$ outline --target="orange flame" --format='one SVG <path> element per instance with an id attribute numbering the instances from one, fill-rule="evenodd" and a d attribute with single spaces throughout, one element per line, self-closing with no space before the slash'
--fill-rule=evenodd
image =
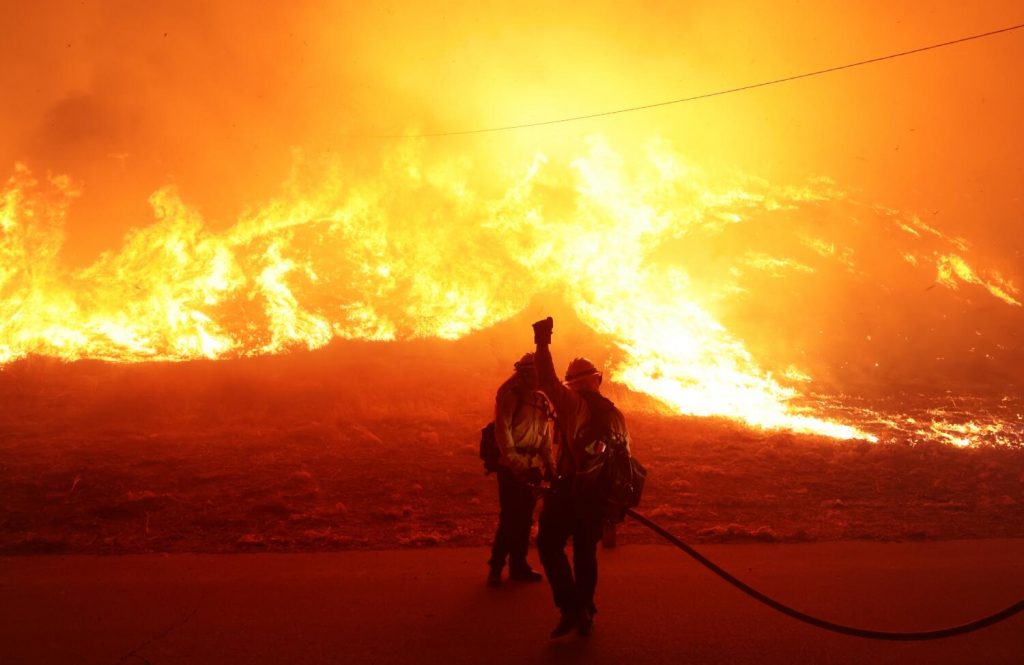
<path id="1" fill-rule="evenodd" d="M 762 368 L 741 340 L 721 325 L 712 308 L 742 287 L 734 280 L 698 284 L 670 249 L 694 233 L 737 225 L 761 210 L 795 210 L 799 205 L 845 198 L 830 181 L 819 181 L 805 187 L 777 187 L 744 176 L 711 180 L 663 142 L 652 142 L 643 158 L 631 164 L 596 138 L 584 154 L 557 164 L 540 154 L 496 197 L 473 187 L 469 164 L 424 165 L 415 151 L 398 151 L 373 181 L 349 180 L 337 166 L 288 182 L 286 195 L 249 211 L 231 228 L 217 233 L 169 187 L 151 196 L 156 222 L 128 233 L 120 251 L 102 254 L 92 265 L 75 271 L 60 265 L 61 230 L 76 189 L 65 177 L 38 183 L 24 167 L 17 167 L 0 200 L 0 365 L 33 353 L 71 360 L 82 358 L 128 361 L 237 357 L 324 346 L 333 338 L 386 340 L 425 337 L 454 339 L 515 315 L 537 293 L 562 292 L 585 324 L 612 340 L 620 352 L 611 371 L 614 379 L 657 398 L 678 413 L 730 416 L 754 426 L 818 433 L 829 437 L 877 439 L 860 429 L 796 408 L 797 384 L 812 381 L 800 367 L 790 367 L 781 381 Z M 956 254 L 934 258 L 940 284 L 955 289 L 960 282 L 979 284 L 1005 303 L 1019 307 L 1015 285 L 997 275 L 984 278 Z M 814 268 L 797 260 L 761 252 L 745 252 L 731 272 L 814 273 Z M 819 238 L 803 237 L 806 248 L 853 268 L 851 251 Z M 897 216 L 894 225 L 919 236 L 911 221 Z M 904 253 L 908 262 L 928 264 L 927 254 Z"/>

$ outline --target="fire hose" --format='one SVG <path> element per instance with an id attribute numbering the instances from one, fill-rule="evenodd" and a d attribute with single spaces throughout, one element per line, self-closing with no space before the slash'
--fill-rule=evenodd
<path id="1" fill-rule="evenodd" d="M 981 618 L 959 625 L 939 629 L 913 632 L 893 632 L 858 628 L 831 622 L 799 611 L 772 598 L 743 582 L 705 557 L 661 526 L 634 510 L 628 509 L 626 514 L 687 554 L 719 577 L 749 596 L 775 610 L 797 620 L 818 628 L 837 633 L 861 638 L 892 641 L 921 641 L 942 639 L 969 633 L 994 625 L 1024 611 L 1024 600 L 1019 601 L 1002 610 Z"/>

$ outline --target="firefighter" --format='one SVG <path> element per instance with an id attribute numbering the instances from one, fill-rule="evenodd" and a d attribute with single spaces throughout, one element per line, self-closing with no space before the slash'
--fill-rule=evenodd
<path id="1" fill-rule="evenodd" d="M 538 384 L 553 405 L 559 427 L 555 472 L 550 491 L 545 495 L 539 521 L 537 548 L 552 591 L 555 604 L 560 611 L 560 620 L 550 635 L 554 639 L 576 630 L 585 637 L 592 632 L 596 608 L 594 601 L 597 579 L 597 545 L 601 540 L 605 517 L 600 499 L 582 491 L 575 479 L 577 470 L 587 468 L 587 463 L 604 450 L 605 442 L 613 437 L 628 448 L 629 436 L 622 413 L 599 393 L 603 375 L 592 362 L 584 358 L 576 358 L 570 362 L 563 381 L 558 380 L 549 348 L 554 321 L 549 317 L 533 325 L 536 345 L 535 361 Z M 569 563 L 565 550 L 569 538 L 573 539 L 573 564 Z"/>
<path id="2" fill-rule="evenodd" d="M 495 411 L 495 440 L 498 450 L 497 476 L 500 508 L 499 522 L 492 549 L 487 580 L 489 586 L 501 585 L 502 573 L 507 558 L 510 580 L 534 582 L 543 580 L 543 576 L 531 568 L 526 560 L 537 495 L 536 486 L 552 472 L 553 462 L 551 453 L 549 420 L 552 410 L 545 396 L 538 389 L 533 353 L 526 353 L 514 366 L 515 372 L 497 391 Z"/>

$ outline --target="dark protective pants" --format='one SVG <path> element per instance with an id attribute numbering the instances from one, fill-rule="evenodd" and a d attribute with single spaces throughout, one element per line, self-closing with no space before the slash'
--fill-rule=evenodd
<path id="1" fill-rule="evenodd" d="M 574 499 L 571 488 L 562 486 L 545 496 L 540 518 L 537 547 L 547 578 L 551 586 L 555 604 L 563 612 L 574 613 L 586 608 L 595 612 L 594 597 L 598 575 L 597 546 L 602 537 L 603 521 L 599 512 L 590 507 L 581 507 L 580 502 Z M 571 568 L 565 550 L 569 537 L 573 539 L 573 563 Z"/>
<path id="2" fill-rule="evenodd" d="M 497 477 L 500 509 L 498 528 L 493 543 L 491 557 L 489 563 L 492 568 L 503 568 L 507 558 L 511 572 L 523 571 L 529 567 L 526 560 L 536 498 L 534 491 L 528 484 L 517 479 L 510 470 L 501 466 L 496 473 Z"/>

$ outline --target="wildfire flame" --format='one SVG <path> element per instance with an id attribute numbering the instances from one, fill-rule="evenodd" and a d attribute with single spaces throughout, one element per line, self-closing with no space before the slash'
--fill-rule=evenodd
<path id="1" fill-rule="evenodd" d="M 830 203 L 857 206 L 830 181 L 820 180 L 803 187 L 781 187 L 741 175 L 712 179 L 663 142 L 652 141 L 641 160 L 628 161 L 598 138 L 584 153 L 566 161 L 539 155 L 513 175 L 498 194 L 474 186 L 470 164 L 426 164 L 415 150 L 397 150 L 377 176 L 366 181 L 348 177 L 338 165 L 317 168 L 313 175 L 299 169 L 282 196 L 247 212 L 229 229 L 214 232 L 171 186 L 151 195 L 155 223 L 129 231 L 119 252 L 107 252 L 86 268 L 70 269 L 60 261 L 64 224 L 78 189 L 65 177 L 39 180 L 19 165 L 0 194 L 0 365 L 34 353 L 69 360 L 91 358 L 123 362 L 239 357 L 321 347 L 333 338 L 385 340 L 431 337 L 454 339 L 517 314 L 535 294 L 558 292 L 572 305 L 582 321 L 613 342 L 619 351 L 611 378 L 660 400 L 677 413 L 733 417 L 754 426 L 875 440 L 875 435 L 796 406 L 797 386 L 813 380 L 802 367 L 789 367 L 781 379 L 765 368 L 714 311 L 747 286 L 744 276 L 816 272 L 809 262 L 758 250 L 729 255 L 730 266 L 713 280 L 699 278 L 686 259 L 696 260 L 702 241 L 764 214 L 784 214 Z M 1016 285 L 996 273 L 972 268 L 962 256 L 966 248 L 951 241 L 950 252 L 894 249 L 913 270 L 935 270 L 935 283 L 953 290 L 964 284 L 980 286 L 1011 308 L 1021 306 Z M 805 253 L 856 271 L 852 249 L 806 234 L 798 240 Z M 907 238 L 944 237 L 909 214 L 881 211 Z M 931 427 L 945 436 L 963 438 L 970 430 L 946 424 Z"/>

